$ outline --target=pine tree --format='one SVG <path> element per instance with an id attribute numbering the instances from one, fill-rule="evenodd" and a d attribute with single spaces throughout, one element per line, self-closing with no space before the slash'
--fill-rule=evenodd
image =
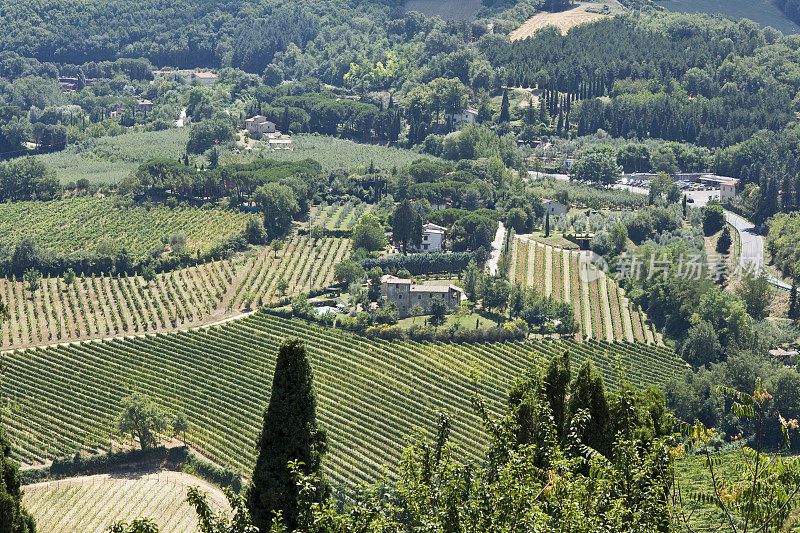
<path id="1" fill-rule="evenodd" d="M 506 88 L 503 93 L 499 118 L 499 123 L 502 123 L 510 121 L 510 105 L 508 93 L 508 89 Z"/>
<path id="2" fill-rule="evenodd" d="M 280 348 L 275 368 L 269 404 L 265 413 L 263 428 L 257 443 L 258 456 L 247 495 L 247 506 L 253 518 L 253 523 L 261 531 L 269 531 L 274 512 L 281 511 L 285 526 L 291 531 L 297 526 L 298 512 L 297 504 L 298 490 L 288 467 L 289 462 L 295 460 L 302 463 L 304 473 L 321 475 L 323 456 L 327 449 L 327 438 L 325 430 L 319 426 L 316 420 L 316 397 L 313 385 L 313 376 L 304 345 L 300 340 L 292 338 L 285 341 Z M 330 486 L 323 481 L 316 491 L 316 501 L 324 501 L 330 493 Z"/>
<path id="3" fill-rule="evenodd" d="M 4 428 L 2 418 L 2 410 L 0 410 L 0 533 L 35 533 L 35 524 L 33 519 L 24 508 L 22 504 L 22 494 L 20 488 L 20 477 L 17 465 L 10 459 L 11 449 Z"/>

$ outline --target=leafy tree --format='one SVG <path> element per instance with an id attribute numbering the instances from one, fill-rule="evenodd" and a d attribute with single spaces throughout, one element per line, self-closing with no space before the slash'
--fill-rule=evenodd
<path id="1" fill-rule="evenodd" d="M 448 313 L 449 309 L 446 303 L 442 297 L 436 296 L 431 301 L 429 309 L 431 316 L 430 320 L 433 325 L 436 326 L 443 324 Z"/>
<path id="2" fill-rule="evenodd" d="M 302 472 L 307 475 L 319 475 L 322 471 L 322 458 L 327 449 L 326 431 L 318 425 L 316 418 L 316 395 L 314 389 L 312 371 L 304 345 L 299 339 L 288 339 L 282 345 L 278 354 L 268 406 L 264 415 L 263 428 L 257 442 L 257 458 L 246 500 L 254 525 L 262 531 L 268 531 L 275 512 L 279 512 L 288 527 L 293 530 L 298 524 L 298 487 L 293 480 L 289 467 L 290 461 L 297 461 Z M 325 502 L 331 489 L 327 485 L 317 494 L 316 502 Z"/>
<path id="3" fill-rule="evenodd" d="M 354 249 L 363 248 L 368 251 L 380 251 L 385 249 L 388 244 L 383 226 L 378 218 L 370 213 L 366 213 L 359 218 L 351 233 L 351 244 Z"/>
<path id="4" fill-rule="evenodd" d="M 199 122 L 192 125 L 190 129 L 189 138 L 186 148 L 187 153 L 192 154 L 201 154 L 206 151 L 215 147 L 215 145 L 227 143 L 234 139 L 234 129 L 226 115 L 222 114 Z"/>
<path id="5" fill-rule="evenodd" d="M 28 268 L 25 272 L 23 276 L 23 280 L 28 286 L 28 290 L 32 292 L 36 291 L 40 288 L 42 275 L 38 270 L 32 268 Z"/>
<path id="6" fill-rule="evenodd" d="M 393 236 L 394 241 L 401 244 L 405 255 L 408 245 L 420 246 L 422 238 L 422 219 L 415 211 L 410 201 L 405 200 L 398 205 L 393 214 L 392 220 Z"/>
<path id="7" fill-rule="evenodd" d="M 703 321 L 707 321 L 718 334 L 720 343 L 723 348 L 734 347 L 745 347 L 753 334 L 753 320 L 747 312 L 745 304 L 739 296 L 728 293 L 714 287 L 705 292 L 700 298 L 695 310 L 690 319 L 693 326 Z"/>
<path id="8" fill-rule="evenodd" d="M 471 259 L 463 273 L 463 288 L 468 299 L 474 303 L 479 297 L 479 291 L 482 273 L 474 259 Z"/>
<path id="9" fill-rule="evenodd" d="M 742 277 L 736 291 L 744 302 L 748 314 L 755 320 L 761 320 L 765 318 L 769 315 L 769 307 L 772 301 L 772 291 L 770 283 L 763 273 L 757 274 L 747 270 Z"/>
<path id="10" fill-rule="evenodd" d="M 248 218 L 245 230 L 245 237 L 250 244 L 257 245 L 265 244 L 267 240 L 267 237 L 263 222 L 261 218 L 255 215 L 252 215 Z"/>
<path id="11" fill-rule="evenodd" d="M 297 197 L 290 186 L 272 182 L 261 186 L 254 192 L 253 198 L 263 214 L 264 225 L 268 238 L 273 239 L 280 237 L 287 231 L 293 219 L 299 212 Z"/>
<path id="12" fill-rule="evenodd" d="M 723 230 L 718 239 L 716 246 L 716 251 L 719 253 L 724 254 L 728 253 L 732 244 L 732 240 L 730 230 L 728 226 L 724 226 Z"/>
<path id="13" fill-rule="evenodd" d="M 189 425 L 188 421 L 185 416 L 182 412 L 178 412 L 173 418 L 172 422 L 173 436 L 183 435 L 183 440 L 185 446 L 186 444 L 186 433 L 189 429 Z"/>
<path id="14" fill-rule="evenodd" d="M 610 232 L 610 238 L 614 254 L 620 254 L 626 249 L 628 240 L 628 228 L 623 224 L 618 224 L 613 226 Z"/>
<path id="15" fill-rule="evenodd" d="M 274 255 L 274 257 L 277 257 L 277 252 L 281 250 L 283 248 L 284 242 L 281 238 L 276 238 L 271 241 L 269 247 L 271 252 L 272 251 Z"/>
<path id="16" fill-rule="evenodd" d="M 141 273 L 142 277 L 146 284 L 149 284 L 156 279 L 156 274 L 155 270 L 152 265 L 147 264 L 143 267 Z"/>
<path id="17" fill-rule="evenodd" d="M 508 303 L 510 292 L 510 284 L 507 280 L 493 278 L 487 282 L 483 291 L 483 306 L 489 310 L 494 310 L 497 314 L 502 314 Z"/>
<path id="18" fill-rule="evenodd" d="M 703 226 L 703 230 L 706 236 L 713 235 L 722 229 L 725 221 L 723 208 L 718 202 L 710 201 L 703 209 L 702 222 Z"/>
<path id="19" fill-rule="evenodd" d="M 722 354 L 722 347 L 716 332 L 711 324 L 706 321 L 700 321 L 689 329 L 687 338 L 683 345 L 681 356 L 689 363 L 694 366 L 704 366 L 718 361 Z"/>
<path id="20" fill-rule="evenodd" d="M 285 278 L 281 278 L 276 284 L 276 289 L 280 294 L 284 294 L 284 296 L 289 288 L 289 281 Z"/>
<path id="21" fill-rule="evenodd" d="M 141 449 L 147 449 L 157 444 L 157 434 L 167 429 L 170 424 L 170 419 L 166 412 L 150 398 L 142 393 L 137 392 L 128 396 L 122 400 L 122 410 L 118 417 L 117 422 L 118 429 L 124 434 L 130 434 L 132 439 L 138 439 Z"/>
<path id="22" fill-rule="evenodd" d="M 582 182 L 605 186 L 609 186 L 615 183 L 620 173 L 620 168 L 617 164 L 613 154 L 605 150 L 594 150 L 585 155 L 570 168 L 570 175 L 572 179 Z"/>
<path id="23" fill-rule="evenodd" d="M 520 234 L 527 233 L 529 228 L 528 221 L 528 216 L 524 209 L 517 207 L 510 209 L 506 218 L 506 226 L 513 229 L 515 232 Z"/>
<path id="24" fill-rule="evenodd" d="M 347 260 L 336 264 L 334 267 L 334 279 L 347 287 L 354 283 L 362 281 L 365 275 L 364 269 L 360 264 L 351 260 Z"/>
<path id="25" fill-rule="evenodd" d="M 75 282 L 76 278 L 76 275 L 73 269 L 69 267 L 62 277 L 63 282 L 67 285 L 71 285 Z"/>

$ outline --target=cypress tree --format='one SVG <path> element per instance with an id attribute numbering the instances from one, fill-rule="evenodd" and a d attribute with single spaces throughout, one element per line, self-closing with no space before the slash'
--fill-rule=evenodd
<path id="1" fill-rule="evenodd" d="M 4 428 L 2 418 L 2 412 L 0 408 L 0 533 L 35 533 L 35 522 L 22 505 L 22 493 L 20 489 L 20 477 L 17 465 L 10 457 L 11 449 Z"/>
<path id="2" fill-rule="evenodd" d="M 298 513 L 297 503 L 298 491 L 287 464 L 294 459 L 303 463 L 302 469 L 306 475 L 317 474 L 321 477 L 323 456 L 327 449 L 327 432 L 316 422 L 316 399 L 311 368 L 303 342 L 293 338 L 285 341 L 280 348 L 276 364 L 269 404 L 264 415 L 263 428 L 257 442 L 258 455 L 247 495 L 247 506 L 252 516 L 253 523 L 261 531 L 269 531 L 274 511 L 281 511 L 285 527 L 292 531 L 297 527 Z M 330 486 L 323 480 L 316 493 L 318 501 L 324 501 L 330 493 Z"/>
<path id="3" fill-rule="evenodd" d="M 557 438 L 559 442 L 563 442 L 566 431 L 566 419 L 568 388 L 571 380 L 570 361 L 569 352 L 564 352 L 563 355 L 554 357 L 550 362 L 547 368 L 544 378 L 544 391 L 550 406 L 552 412 Z"/>
<path id="4" fill-rule="evenodd" d="M 788 317 L 793 320 L 797 320 L 800 316 L 800 309 L 798 309 L 797 290 L 796 281 L 793 280 L 790 295 L 790 299 L 788 313 Z"/>
<path id="5" fill-rule="evenodd" d="M 610 457 L 613 444 L 613 437 L 610 430 L 610 413 L 601 376 L 594 369 L 588 360 L 581 365 L 577 375 L 570 388 L 569 411 L 571 420 L 580 410 L 587 410 L 590 416 L 583 438 L 584 443 L 607 457 Z"/>
<path id="6" fill-rule="evenodd" d="M 550 233 L 550 216 L 549 211 L 546 215 L 545 224 L 545 238 L 549 237 Z"/>
<path id="7" fill-rule="evenodd" d="M 499 122 L 502 123 L 510 121 L 510 105 L 508 93 L 508 88 L 504 89 L 501 105 L 500 115 L 499 118 Z"/>

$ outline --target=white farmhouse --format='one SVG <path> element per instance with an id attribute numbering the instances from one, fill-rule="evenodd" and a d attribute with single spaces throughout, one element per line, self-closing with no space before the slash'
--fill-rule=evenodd
<path id="1" fill-rule="evenodd" d="M 550 215 L 552 217 L 557 216 L 561 216 L 567 213 L 568 207 L 554 200 L 548 199 L 542 199 L 542 203 L 545 208 L 545 213 Z"/>
<path id="2" fill-rule="evenodd" d="M 448 118 L 454 125 L 463 122 L 470 124 L 476 124 L 478 114 L 478 110 L 470 107 L 468 107 L 459 114 L 449 114 Z"/>
<path id="3" fill-rule="evenodd" d="M 429 253 L 443 252 L 444 247 L 444 243 L 447 231 L 444 227 L 431 223 L 427 223 L 423 225 L 422 238 L 421 244 L 419 248 L 414 250 L 418 252 Z"/>

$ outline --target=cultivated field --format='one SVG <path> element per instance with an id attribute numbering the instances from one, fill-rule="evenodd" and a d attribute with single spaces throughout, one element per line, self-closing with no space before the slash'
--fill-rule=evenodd
<path id="1" fill-rule="evenodd" d="M 322 227 L 326 230 L 333 231 L 351 230 L 361 216 L 372 211 L 374 206 L 370 204 L 362 203 L 356 204 L 352 201 L 344 203 L 336 202 L 332 204 L 328 204 L 324 202 L 320 205 L 314 207 L 311 217 L 311 225 L 315 227 Z"/>
<path id="2" fill-rule="evenodd" d="M 49 202 L 23 201 L 0 204 L 0 245 L 12 246 L 24 238 L 32 239 L 36 245 L 44 250 L 67 256 L 77 253 L 92 253 L 100 251 L 109 254 L 124 248 L 135 258 L 143 257 L 150 248 L 180 231 L 186 236 L 186 247 L 191 252 L 198 250 L 205 251 L 214 244 L 241 232 L 245 226 L 248 215 L 241 211 L 187 207 L 171 208 L 161 205 L 150 208 L 139 205 L 117 205 L 113 198 L 83 196 L 66 198 Z"/>
<path id="3" fill-rule="evenodd" d="M 314 371 L 320 420 L 328 429 L 330 451 L 326 459 L 331 480 L 353 488 L 357 483 L 381 480 L 387 465 L 396 466 L 407 438 L 416 428 L 434 429 L 438 411 L 445 410 L 452 416 L 456 454 L 477 460 L 487 439 L 470 405 L 470 396 L 480 394 L 494 413 L 506 404 L 509 384 L 532 367 L 542 367 L 554 355 L 569 349 L 574 370 L 589 357 L 610 387 L 617 386 L 620 376 L 635 386 L 662 383 L 683 369 L 682 361 L 665 347 L 624 342 L 522 341 L 498 343 L 454 344 L 369 340 L 363 337 L 295 319 L 291 321 L 261 312 L 212 328 L 5 353 L 2 394 L 8 408 L 6 419 L 18 458 L 29 464 L 72 453 L 79 448 L 94 450 L 108 447 L 121 398 L 135 390 L 145 392 L 170 411 L 184 411 L 190 424 L 188 443 L 216 462 L 248 471 L 254 461 L 254 442 L 262 423 L 279 344 L 293 335 L 306 341 Z"/>
<path id="4" fill-rule="evenodd" d="M 186 501 L 187 492 L 190 487 L 198 487 L 208 494 L 208 501 L 216 510 L 230 510 L 226 498 L 218 488 L 198 478 L 179 472 L 162 471 L 157 473 L 143 474 L 95 475 L 34 484 L 23 487 L 25 506 L 34 517 L 38 533 L 89 532 L 105 532 L 111 524 L 120 521 L 129 522 L 137 518 L 150 518 L 158 525 L 161 532 L 178 533 L 199 531 L 196 513 Z"/>
<path id="5" fill-rule="evenodd" d="M 522 40 L 533 36 L 536 31 L 547 26 L 555 26 L 560 30 L 562 34 L 566 34 L 569 29 L 577 25 L 598 20 L 609 16 L 596 13 L 586 12 L 587 4 L 582 4 L 574 8 L 560 12 L 551 13 L 549 12 L 542 12 L 535 15 L 522 24 L 519 28 L 510 33 L 509 37 L 512 41 L 517 40 Z"/>
<path id="6" fill-rule="evenodd" d="M 510 279 L 523 286 L 533 287 L 541 294 L 551 296 L 560 301 L 566 301 L 574 305 L 576 318 L 581 325 L 579 337 L 603 339 L 609 342 L 620 340 L 653 343 L 660 339 L 654 328 L 646 323 L 645 315 L 634 307 L 611 278 L 603 275 L 597 279 L 582 281 L 579 272 L 579 256 L 577 252 L 545 245 L 518 235 L 514 242 Z"/>
<path id="7" fill-rule="evenodd" d="M 275 150 L 263 149 L 244 151 L 240 154 L 232 154 L 223 158 L 223 162 L 236 161 L 244 161 L 256 157 L 262 157 L 282 161 L 295 161 L 311 158 L 319 162 L 325 171 L 337 169 L 353 169 L 359 167 L 366 167 L 373 163 L 379 168 L 384 169 L 401 168 L 420 158 L 436 159 L 428 154 L 423 154 L 410 150 L 379 145 L 359 143 L 344 139 L 316 134 L 300 134 L 292 136 L 292 150 Z"/>
<path id="8" fill-rule="evenodd" d="M 51 170 L 55 171 L 62 185 L 86 177 L 93 183 L 115 184 L 141 164 L 155 157 L 179 158 L 185 151 L 189 133 L 188 128 L 172 128 L 162 131 L 127 133 L 117 136 L 102 137 L 97 139 L 91 139 L 76 145 L 69 146 L 63 151 L 35 156 Z"/>
<path id="9" fill-rule="evenodd" d="M 800 26 L 789 20 L 771 0 L 660 0 L 656 3 L 671 11 L 680 12 L 719 14 L 734 19 L 747 18 L 756 22 L 763 26 L 771 26 L 787 34 L 800 33 Z"/>
<path id="10" fill-rule="evenodd" d="M 278 290 L 278 281 L 285 278 L 289 283 L 287 293 L 289 295 L 328 285 L 333 280 L 333 266 L 349 256 L 349 240 L 340 238 L 311 239 L 307 236 L 294 235 L 286 241 L 281 251 L 273 252 L 263 248 L 228 260 L 211 262 L 157 275 L 155 280 L 148 283 L 140 276 L 116 276 L 110 275 L 79 277 L 69 286 L 59 277 L 44 277 L 39 289 L 32 293 L 21 280 L 0 278 L 0 299 L 10 306 L 11 319 L 0 323 L 0 347 L 12 348 L 121 335 L 165 331 L 211 323 L 236 315 L 257 303 L 265 304 L 286 296 Z"/>

